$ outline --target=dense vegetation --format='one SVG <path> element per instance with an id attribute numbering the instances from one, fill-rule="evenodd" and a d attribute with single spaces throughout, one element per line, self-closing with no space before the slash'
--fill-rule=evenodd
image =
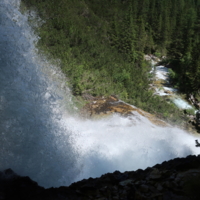
<path id="1" fill-rule="evenodd" d="M 178 6 L 181 8 L 179 12 L 179 16 L 176 20 L 177 25 L 177 29 L 172 32 L 171 41 L 168 47 L 168 56 L 171 60 L 170 61 L 172 65 L 172 77 L 177 86 L 183 92 L 187 94 L 193 93 L 196 97 L 200 95 L 200 56 L 199 52 L 200 40 L 200 0 L 195 1 L 179 1 L 182 3 Z"/>
<path id="2" fill-rule="evenodd" d="M 176 120 L 178 115 L 180 116 L 179 110 L 172 105 L 167 103 L 157 96 L 153 95 L 153 91 L 149 90 L 150 77 L 149 72 L 151 67 L 143 60 L 144 54 L 167 55 L 171 62 L 176 64 L 173 69 L 174 79 L 181 86 L 184 91 L 191 89 L 191 92 L 198 90 L 200 82 L 196 81 L 200 78 L 200 55 L 198 51 L 200 24 L 200 0 L 97 0 L 22 0 L 22 10 L 24 5 L 29 9 L 34 9 L 44 21 L 37 31 L 41 39 L 38 44 L 40 50 L 53 59 L 59 59 L 62 70 L 70 80 L 71 89 L 74 95 L 79 96 L 86 94 L 90 94 L 95 96 L 115 94 L 125 101 L 151 112 L 159 114 L 163 117 L 170 117 Z"/>

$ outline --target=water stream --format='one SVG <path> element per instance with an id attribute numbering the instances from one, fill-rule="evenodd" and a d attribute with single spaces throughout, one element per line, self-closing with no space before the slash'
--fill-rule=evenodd
<path id="1" fill-rule="evenodd" d="M 192 105 L 191 105 L 178 94 L 178 90 L 172 87 L 173 86 L 167 87 L 166 87 L 161 84 L 156 89 L 155 87 L 156 91 L 155 95 L 156 94 L 160 96 L 169 96 L 172 102 L 179 108 L 183 110 L 184 109 L 193 109 Z M 155 76 L 157 80 L 162 80 L 166 82 L 167 83 L 169 83 L 169 71 L 167 67 L 163 66 L 156 66 L 155 69 Z M 153 73 L 153 70 L 152 71 Z"/>
<path id="2" fill-rule="evenodd" d="M 136 113 L 130 118 L 125 118 L 115 115 L 108 118 L 96 121 L 87 119 L 83 120 L 73 114 L 72 111 L 74 107 L 70 91 L 66 84 L 67 80 L 57 67 L 50 64 L 45 58 L 38 54 L 35 44 L 37 39 L 28 23 L 28 16 L 19 12 L 20 0 L 1 0 L 0 3 L 0 170 L 11 168 L 20 175 L 29 176 L 40 184 L 45 187 L 68 185 L 75 181 L 85 178 L 91 177 L 96 177 L 108 172 L 112 172 L 116 170 L 124 171 L 129 170 L 143 169 L 166 160 L 191 154 L 198 154 L 198 150 L 195 146 L 194 141 L 197 138 L 177 128 L 169 127 L 158 127 L 154 125 L 146 118 Z"/>

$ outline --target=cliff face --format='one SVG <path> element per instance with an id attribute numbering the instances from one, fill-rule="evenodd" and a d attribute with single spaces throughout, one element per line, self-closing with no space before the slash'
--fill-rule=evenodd
<path id="1" fill-rule="evenodd" d="M 68 187 L 64 187 L 44 189 L 45 188 L 39 186 L 36 182 L 32 181 L 29 177 L 21 177 L 17 175 L 10 169 L 0 172 L 0 200 L 9 199 L 21 199 L 38 200 L 42 199 L 55 200 L 90 200 L 131 200 L 162 199 L 166 200 L 171 199 L 181 200 L 194 199 L 199 199 L 200 171 L 200 156 L 189 156 L 185 158 L 179 158 L 158 164 L 153 167 L 142 170 L 133 171 L 121 173 L 117 171 L 103 175 L 99 178 L 91 178 L 74 183 Z"/>

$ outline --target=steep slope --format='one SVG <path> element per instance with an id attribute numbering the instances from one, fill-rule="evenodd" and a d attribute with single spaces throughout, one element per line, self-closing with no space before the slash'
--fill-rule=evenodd
<path id="1" fill-rule="evenodd" d="M 86 0 L 82 1 L 62 0 L 43 1 L 31 0 L 23 0 L 24 5 L 30 10 L 34 10 L 42 20 L 39 27 L 36 28 L 37 32 L 41 38 L 38 45 L 42 53 L 46 54 L 50 58 L 59 59 L 59 63 L 63 71 L 69 79 L 72 91 L 75 96 L 81 96 L 89 94 L 95 96 L 108 96 L 113 94 L 118 95 L 119 98 L 148 112 L 156 114 L 160 117 L 168 119 L 177 124 L 184 120 L 182 113 L 175 107 L 169 105 L 159 97 L 152 97 L 152 91 L 148 90 L 148 85 L 150 82 L 149 72 L 151 69 L 143 59 L 144 53 L 154 53 L 159 56 L 167 54 L 169 48 L 175 49 L 169 45 L 176 40 L 178 36 L 182 32 L 182 28 L 186 26 L 186 22 L 191 19 L 192 23 L 196 24 L 198 20 L 196 13 L 198 13 L 199 3 L 197 2 L 181 0 L 177 1 L 164 1 L 154 0 L 150 2 L 147 0 L 140 1 L 136 0 L 130 1 L 100 1 Z M 189 7 L 191 12 L 186 12 Z M 189 26 L 189 31 L 194 28 Z M 37 19 L 30 19 L 37 22 Z M 182 46 L 184 41 L 180 41 Z M 177 25 L 180 29 L 176 29 Z M 196 34 L 193 34 L 196 38 Z"/>

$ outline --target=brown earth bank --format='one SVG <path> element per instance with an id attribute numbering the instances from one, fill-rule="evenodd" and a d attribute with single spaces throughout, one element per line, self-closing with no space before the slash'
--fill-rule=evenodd
<path id="1" fill-rule="evenodd" d="M 83 108 L 81 112 L 82 116 L 84 117 L 95 118 L 99 118 L 108 116 L 112 114 L 119 114 L 125 117 L 132 116 L 134 116 L 136 112 L 141 115 L 145 117 L 150 120 L 153 124 L 160 126 L 169 126 L 169 124 L 168 124 L 162 120 L 157 118 L 157 117 L 143 110 L 126 103 L 118 99 L 115 95 L 112 95 L 108 97 L 95 97 L 89 96 L 85 97 L 89 102 Z"/>
<path id="2" fill-rule="evenodd" d="M 150 167 L 144 170 L 131 171 L 122 173 L 117 171 L 103 175 L 99 178 L 93 178 L 85 179 L 76 183 L 74 183 L 68 187 L 51 188 L 47 189 L 41 187 L 35 182 L 28 177 L 22 177 L 17 175 L 10 169 L 0 172 L 0 199 L 3 200 L 9 199 L 32 200 L 150 200 L 180 200 L 199 199 L 200 195 L 199 184 L 200 186 L 200 155 L 198 156 L 189 156 L 185 158 L 178 158 L 158 164 L 150 168 Z"/>

